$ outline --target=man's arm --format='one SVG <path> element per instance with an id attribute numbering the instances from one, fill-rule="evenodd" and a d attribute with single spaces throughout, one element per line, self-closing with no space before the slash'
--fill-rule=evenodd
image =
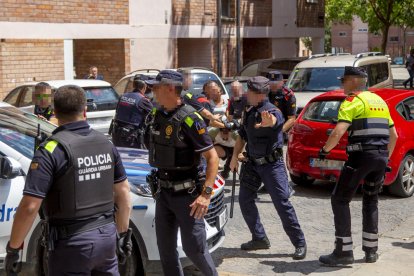
<path id="1" fill-rule="evenodd" d="M 390 158 L 394 150 L 396 144 L 397 138 L 398 140 L 398 135 L 394 126 L 389 129 L 390 135 L 390 140 L 388 145 L 389 157 Z"/>
<path id="2" fill-rule="evenodd" d="M 237 173 L 239 164 L 238 161 L 238 157 L 239 155 L 242 151 L 243 150 L 246 143 L 242 138 L 240 135 L 237 138 L 233 151 L 233 154 L 231 158 L 230 166 L 230 170 L 234 172 L 235 170 Z"/>
<path id="3" fill-rule="evenodd" d="M 130 188 L 127 178 L 121 182 L 114 184 L 114 202 L 117 206 L 116 217 L 116 222 L 118 233 L 122 233 L 128 230 L 131 207 Z"/>
<path id="4" fill-rule="evenodd" d="M 329 152 L 334 148 L 335 148 L 339 141 L 345 133 L 349 127 L 350 125 L 349 123 L 345 122 L 338 122 L 336 126 L 329 137 L 327 141 L 323 147 L 323 149 L 325 152 Z"/>
<path id="5" fill-rule="evenodd" d="M 282 130 L 283 132 L 287 132 L 294 124 L 296 117 L 295 115 L 291 116 L 288 116 L 288 120 L 284 123 Z"/>
<path id="6" fill-rule="evenodd" d="M 27 195 L 24 195 L 17 209 L 14 219 L 10 240 L 10 247 L 15 249 L 19 248 L 23 244 L 24 240 L 31 228 L 40 208 L 43 199 Z"/>

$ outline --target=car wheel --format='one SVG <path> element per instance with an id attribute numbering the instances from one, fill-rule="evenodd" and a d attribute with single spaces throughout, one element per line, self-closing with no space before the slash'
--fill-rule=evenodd
<path id="1" fill-rule="evenodd" d="M 316 180 L 314 179 L 303 175 L 301 176 L 296 176 L 292 174 L 290 174 L 290 177 L 293 183 L 304 186 L 314 184 L 312 183 Z"/>
<path id="2" fill-rule="evenodd" d="M 397 178 L 389 187 L 389 192 L 394 195 L 405 198 L 413 195 L 414 191 L 414 155 L 408 154 L 403 160 L 400 167 Z"/>
<path id="3" fill-rule="evenodd" d="M 131 256 L 127 258 L 126 263 L 123 265 L 119 265 L 119 269 L 120 275 L 127 276 L 145 275 L 143 265 L 143 263 L 139 249 L 134 239 L 133 242 L 133 249 L 131 253 Z"/>

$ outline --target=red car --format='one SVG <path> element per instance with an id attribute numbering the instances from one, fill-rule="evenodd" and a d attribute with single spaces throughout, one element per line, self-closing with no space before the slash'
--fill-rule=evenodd
<path id="1" fill-rule="evenodd" d="M 325 160 L 318 159 L 318 152 L 325 143 L 329 135 L 334 128 L 337 121 L 338 109 L 345 96 L 342 90 L 328 92 L 314 98 L 308 103 L 297 119 L 292 129 L 289 133 L 287 157 L 287 165 L 292 181 L 299 185 L 312 184 L 315 179 L 328 180 L 336 182 L 340 174 L 341 167 L 347 158 L 346 152 L 347 134 L 342 137 L 338 146 L 334 148 Z M 410 197 L 414 191 L 414 91 L 390 89 L 369 89 L 386 101 L 395 125 L 398 135 L 396 146 L 388 165 L 392 168 L 391 172 L 387 173 L 384 185 L 388 186 L 390 193 L 402 197 Z"/>

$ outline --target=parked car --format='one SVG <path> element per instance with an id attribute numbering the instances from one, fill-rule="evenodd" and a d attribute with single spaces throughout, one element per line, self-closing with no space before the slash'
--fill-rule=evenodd
<path id="1" fill-rule="evenodd" d="M 35 139 L 39 123 L 41 135 L 45 138 L 50 136 L 55 126 L 39 119 L 33 114 L 24 112 L 8 104 L 0 102 L 0 161 L 13 168 L 12 173 L 18 170 L 19 174 L 8 174 L 0 171 L 0 270 L 4 263 L 6 243 L 9 239 L 14 215 L 21 199 L 24 186 L 24 177 L 27 173 L 33 156 Z M 161 269 L 154 227 L 155 207 L 155 202 L 151 195 L 149 187 L 146 181 L 146 176 L 151 169 L 148 163 L 148 152 L 143 150 L 124 148 L 118 148 L 119 152 L 123 161 L 131 188 L 132 210 L 130 220 L 130 226 L 133 230 L 133 250 L 132 255 L 120 269 L 122 275 L 144 275 L 144 273 L 158 273 Z M 224 226 L 228 219 L 226 206 L 224 202 L 224 179 L 218 174 L 214 186 L 214 192 L 205 221 L 208 248 L 211 253 L 218 248 L 224 240 Z M 42 261 L 45 253 L 44 248 L 40 245 L 41 228 L 38 217 L 24 243 L 23 254 L 24 269 L 28 271 L 28 275 L 41 275 L 47 268 L 47 263 Z M 184 265 L 188 265 L 189 261 L 182 249 L 180 234 L 177 235 L 178 253 Z M 4 161 L 6 156 L 8 161 Z"/>
<path id="2" fill-rule="evenodd" d="M 363 67 L 367 70 L 368 76 L 368 87 L 379 88 L 393 88 L 393 79 L 390 64 L 387 57 L 377 52 L 371 53 L 363 53 L 356 55 L 342 54 L 334 55 L 330 54 L 326 55 L 325 54 L 312 56 L 308 59 L 298 64 L 293 71 L 287 82 L 287 87 L 291 88 L 295 93 L 298 113 L 302 110 L 305 105 L 313 98 L 323 93 L 341 88 L 341 83 L 338 78 L 343 75 L 345 66 Z"/>
<path id="3" fill-rule="evenodd" d="M 87 119 L 91 127 L 103 133 L 108 133 L 110 123 L 115 114 L 115 111 L 119 97 L 112 87 L 110 83 L 100 80 L 53 80 L 49 81 L 44 81 L 52 87 L 52 94 L 61 86 L 72 84 L 82 87 L 86 91 L 87 105 Z M 35 85 L 39 82 L 30 82 L 17 87 L 7 94 L 3 101 L 29 112 L 34 112 L 34 104 L 32 98 Z"/>
<path id="4" fill-rule="evenodd" d="M 347 134 L 343 136 L 338 144 L 327 157 L 325 162 L 318 159 L 318 152 L 325 143 L 330 133 L 335 127 L 339 108 L 341 103 L 346 97 L 342 90 L 321 94 L 310 101 L 299 116 L 288 135 L 287 166 L 293 182 L 299 185 L 305 185 L 313 183 L 315 179 L 337 181 L 342 166 L 347 157 L 345 150 L 347 143 Z M 410 91 L 380 88 L 371 90 L 385 100 L 388 106 L 399 137 L 394 151 L 388 164 L 393 169 L 386 176 L 384 185 L 389 187 L 389 191 L 396 196 L 405 197 L 412 196 L 414 189 L 414 92 Z"/>
<path id="5" fill-rule="evenodd" d="M 399 65 L 404 65 L 404 57 L 395 57 L 392 62 L 392 64 Z"/>
<path id="6" fill-rule="evenodd" d="M 243 90 L 245 92 L 247 92 L 247 82 L 250 77 L 245 77 L 237 76 L 233 78 L 225 77 L 226 78 L 222 78 L 222 80 L 229 94 L 230 99 L 233 95 L 232 96 L 231 85 L 232 83 L 237 80 L 238 81 L 242 84 Z"/>
<path id="7" fill-rule="evenodd" d="M 247 77 L 262 76 L 266 76 L 267 73 L 274 70 L 280 71 L 283 75 L 283 79 L 288 79 L 291 73 L 297 64 L 306 59 L 306 57 L 294 57 L 290 58 L 285 58 L 265 59 L 261 59 L 250 62 L 243 67 L 240 72 L 238 72 L 237 76 Z"/>
<path id="8" fill-rule="evenodd" d="M 114 86 L 115 91 L 116 91 L 119 96 L 123 95 L 125 93 L 133 91 L 133 82 L 134 78 L 140 76 L 144 76 L 151 79 L 156 77 L 160 70 L 156 69 L 140 69 L 132 72 L 128 74 L 119 80 Z"/>

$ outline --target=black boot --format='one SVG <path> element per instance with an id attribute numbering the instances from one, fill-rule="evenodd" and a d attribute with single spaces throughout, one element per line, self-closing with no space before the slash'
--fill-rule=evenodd
<path id="1" fill-rule="evenodd" d="M 263 239 L 253 239 L 250 241 L 242 244 L 241 247 L 242 250 L 246 250 L 247 251 L 252 250 L 269 249 L 270 247 L 270 242 L 267 237 L 266 235 Z"/>
<path id="2" fill-rule="evenodd" d="M 378 259 L 378 254 L 375 252 L 365 252 L 365 262 L 368 263 L 375 263 Z"/>
<path id="3" fill-rule="evenodd" d="M 319 261 L 323 264 L 327 266 L 335 266 L 348 265 L 353 264 L 354 260 L 353 253 L 351 252 L 350 254 L 342 255 L 338 255 L 333 252 L 332 254 L 320 256 Z"/>
<path id="4" fill-rule="evenodd" d="M 296 248 L 294 253 L 292 257 L 295 260 L 301 260 L 305 258 L 306 256 L 307 250 L 307 246 L 305 245 L 306 246 L 296 247 Z"/>

